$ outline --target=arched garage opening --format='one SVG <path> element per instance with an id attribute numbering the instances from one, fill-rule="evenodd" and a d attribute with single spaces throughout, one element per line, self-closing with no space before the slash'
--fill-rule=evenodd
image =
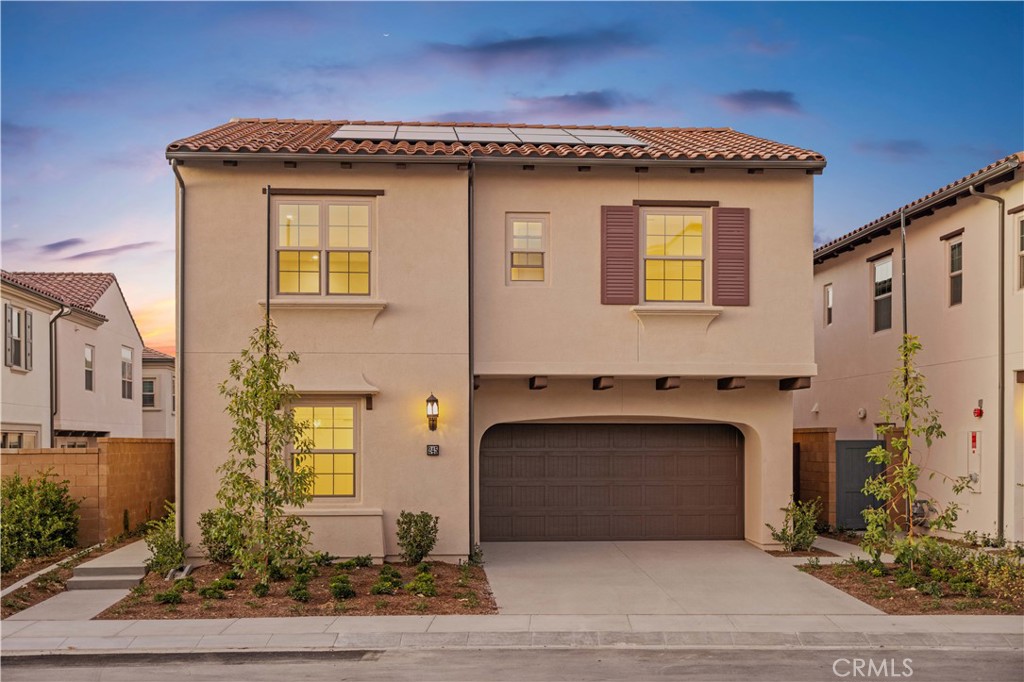
<path id="1" fill-rule="evenodd" d="M 482 541 L 704 540 L 744 538 L 743 435 L 736 427 L 726 424 L 663 423 L 649 424 L 550 423 L 497 424 L 486 431 L 480 444 L 480 532 Z"/>

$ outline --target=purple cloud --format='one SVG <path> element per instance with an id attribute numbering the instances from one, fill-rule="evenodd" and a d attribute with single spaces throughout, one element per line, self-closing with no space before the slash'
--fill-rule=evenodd
<path id="1" fill-rule="evenodd" d="M 27 126 L 3 120 L 0 124 L 0 137 L 2 137 L 2 147 L 5 152 L 22 153 L 31 151 L 47 132 L 44 128 L 33 126 Z"/>
<path id="2" fill-rule="evenodd" d="M 85 243 L 85 240 L 80 238 L 71 238 L 69 239 L 63 240 L 42 245 L 39 250 L 47 254 L 54 254 L 74 246 L 78 246 Z"/>
<path id="3" fill-rule="evenodd" d="M 118 255 L 125 252 L 143 249 L 159 243 L 155 241 L 148 241 L 144 242 L 132 243 L 109 248 L 88 251 L 79 253 L 61 259 L 71 261 Z"/>
<path id="4" fill-rule="evenodd" d="M 437 121 L 464 121 L 497 123 L 504 122 L 531 122 L 548 121 L 559 117 L 577 123 L 581 123 L 594 116 L 604 116 L 633 106 L 646 104 L 645 100 L 626 95 L 616 90 L 600 90 L 539 97 L 514 97 L 508 100 L 505 108 L 500 110 L 457 110 L 440 113 L 426 118 Z"/>
<path id="5" fill-rule="evenodd" d="M 800 114 L 802 110 L 793 92 L 784 90 L 774 91 L 755 89 L 749 89 L 721 95 L 717 99 L 720 104 L 728 109 L 742 113 L 769 112 L 787 114 Z"/>
<path id="6" fill-rule="evenodd" d="M 854 143 L 853 147 L 855 151 L 866 154 L 879 155 L 894 161 L 902 161 L 928 154 L 930 150 L 923 141 L 912 139 L 887 139 L 885 140 L 864 140 Z"/>

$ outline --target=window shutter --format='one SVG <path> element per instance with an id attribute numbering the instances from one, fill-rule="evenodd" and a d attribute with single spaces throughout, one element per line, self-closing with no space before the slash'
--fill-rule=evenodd
<path id="1" fill-rule="evenodd" d="M 4 304 L 5 320 L 5 365 L 9 367 L 13 365 L 13 346 L 12 335 L 13 313 L 12 307 L 8 304 Z"/>
<path id="2" fill-rule="evenodd" d="M 713 260 L 712 305 L 733 306 L 749 306 L 749 234 L 750 212 L 749 208 L 715 208 L 713 214 L 712 254 Z"/>
<path id="3" fill-rule="evenodd" d="M 632 206 L 601 206 L 601 215 L 602 260 L 601 267 L 601 303 L 607 305 L 636 305 L 639 301 L 639 233 L 639 208 Z"/>
<path id="4" fill-rule="evenodd" d="M 33 360 L 33 317 L 31 311 L 25 311 L 25 326 L 24 353 L 25 363 L 24 368 L 28 371 L 32 370 Z"/>

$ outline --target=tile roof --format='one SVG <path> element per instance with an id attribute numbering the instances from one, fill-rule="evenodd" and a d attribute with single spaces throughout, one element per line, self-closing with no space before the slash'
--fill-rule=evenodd
<path id="1" fill-rule="evenodd" d="M 741 133 L 728 128 L 666 128 L 611 126 L 550 126 L 519 124 L 357 121 L 341 120 L 235 119 L 213 129 L 173 142 L 167 148 L 168 158 L 184 152 L 229 153 L 272 153 L 386 156 L 551 158 L 721 161 L 787 161 L 824 166 L 825 158 L 816 152 Z M 355 139 L 336 140 L 331 137 L 341 125 L 454 126 L 485 129 L 496 128 L 563 129 L 569 131 L 619 131 L 649 144 L 643 146 L 529 143 L 390 141 Z"/>
<path id="2" fill-rule="evenodd" d="M 861 244 L 869 242 L 875 237 L 888 234 L 894 224 L 898 225 L 900 213 L 905 212 L 908 217 L 908 225 L 911 217 L 922 217 L 937 209 L 955 205 L 958 199 L 970 194 L 970 186 L 976 184 L 979 179 L 984 183 L 1007 178 L 1007 173 L 1012 177 L 1013 172 L 1024 164 L 1024 151 L 1015 153 L 991 163 L 987 166 L 931 192 L 856 229 L 824 244 L 814 250 L 814 262 L 819 263 L 842 252 L 850 250 Z M 931 205 L 935 199 L 943 197 L 937 204 Z M 923 214 L 919 216 L 914 216 L 915 210 Z"/>
<path id="3" fill-rule="evenodd" d="M 11 272 L 3 271 L 3 277 L 13 283 L 42 294 L 66 305 L 98 314 L 93 308 L 99 299 L 116 280 L 113 274 L 107 273 L 51 272 Z"/>
<path id="4" fill-rule="evenodd" d="M 144 347 L 142 353 L 142 361 L 168 361 L 172 362 L 176 359 L 174 357 L 149 347 Z"/>

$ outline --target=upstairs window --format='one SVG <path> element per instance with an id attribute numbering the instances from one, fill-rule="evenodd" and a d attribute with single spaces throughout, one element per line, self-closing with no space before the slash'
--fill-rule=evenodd
<path id="1" fill-rule="evenodd" d="M 891 256 L 878 259 L 872 263 L 873 279 L 873 328 L 875 332 L 886 330 L 892 328 L 892 260 Z"/>
<path id="2" fill-rule="evenodd" d="M 142 380 L 142 408 L 156 408 L 156 379 L 152 377 L 144 377 Z"/>
<path id="3" fill-rule="evenodd" d="M 369 201 L 349 200 L 284 201 L 277 204 L 277 242 L 275 251 L 277 294 L 336 295 L 369 295 L 371 267 L 371 206 Z"/>
<path id="4" fill-rule="evenodd" d="M 33 317 L 31 312 L 13 306 L 5 303 L 5 365 L 27 371 L 32 370 L 32 355 Z"/>
<path id="5" fill-rule="evenodd" d="M 833 319 L 833 284 L 827 284 L 824 288 L 824 326 L 831 326 Z"/>
<path id="6" fill-rule="evenodd" d="M 548 216 L 543 214 L 509 214 L 507 218 L 507 228 L 508 258 L 507 269 L 509 282 L 546 282 L 546 261 L 548 237 Z"/>
<path id="7" fill-rule="evenodd" d="M 949 243 L 949 305 L 954 306 L 962 303 L 963 295 L 963 241 L 954 241 Z"/>
<path id="8" fill-rule="evenodd" d="M 650 302 L 703 302 L 705 295 L 705 214 L 689 211 L 659 211 L 643 211 L 642 222 L 644 226 L 643 261 L 644 300 Z"/>
<path id="9" fill-rule="evenodd" d="M 85 345 L 84 350 L 84 387 L 86 391 L 94 391 L 94 364 L 95 348 L 90 345 Z"/>
<path id="10" fill-rule="evenodd" d="M 121 355 L 121 392 L 122 398 L 131 400 L 133 397 L 133 349 L 122 346 Z"/>

